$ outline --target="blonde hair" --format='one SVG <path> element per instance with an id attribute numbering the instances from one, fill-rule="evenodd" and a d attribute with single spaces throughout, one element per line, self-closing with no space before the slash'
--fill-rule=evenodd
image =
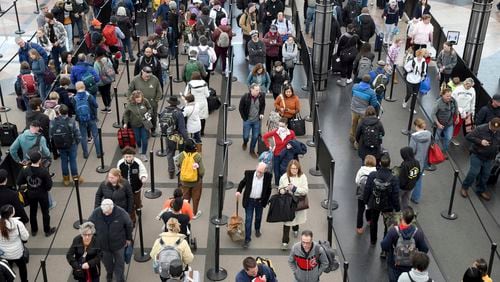
<path id="1" fill-rule="evenodd" d="M 144 96 L 142 91 L 140 90 L 134 90 L 130 96 L 130 101 L 131 103 L 135 103 L 135 99 L 140 97 L 140 98 L 144 99 Z"/>
<path id="2" fill-rule="evenodd" d="M 371 155 L 366 155 L 364 161 L 364 165 L 368 167 L 375 167 L 376 165 L 376 160 L 375 156 Z"/>
<path id="3" fill-rule="evenodd" d="M 109 172 L 108 171 L 108 175 L 112 175 L 119 178 L 118 179 L 117 186 L 119 186 L 121 188 L 123 185 L 123 179 L 121 173 L 121 171 L 117 168 L 111 168 Z M 106 179 L 106 183 L 108 184 L 109 182 L 107 178 Z"/>
<path id="4" fill-rule="evenodd" d="M 426 128 L 426 124 L 424 120 L 421 118 L 416 118 L 414 122 L 414 126 L 421 129 L 425 129 Z"/>
<path id="5" fill-rule="evenodd" d="M 167 221 L 166 226 L 166 230 L 167 228 L 168 232 L 179 233 L 181 229 L 179 221 L 175 218 L 171 218 Z"/>
<path id="6" fill-rule="evenodd" d="M 415 52 L 415 54 L 417 57 L 422 56 L 424 56 L 426 54 L 427 50 L 424 48 L 420 49 Z"/>
<path id="7" fill-rule="evenodd" d="M 60 98 L 58 93 L 54 91 L 49 94 L 49 99 L 52 100 L 59 100 L 59 98 Z"/>

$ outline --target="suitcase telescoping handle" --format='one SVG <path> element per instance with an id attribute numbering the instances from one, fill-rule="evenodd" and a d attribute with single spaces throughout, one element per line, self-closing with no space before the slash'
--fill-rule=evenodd
<path id="1" fill-rule="evenodd" d="M 236 216 L 239 216 L 239 200 L 240 199 L 236 198 Z"/>

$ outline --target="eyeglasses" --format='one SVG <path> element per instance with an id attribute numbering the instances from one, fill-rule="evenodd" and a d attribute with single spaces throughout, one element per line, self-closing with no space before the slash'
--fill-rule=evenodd
<path id="1" fill-rule="evenodd" d="M 290 167 L 291 170 L 298 170 L 298 168 L 296 167 Z"/>

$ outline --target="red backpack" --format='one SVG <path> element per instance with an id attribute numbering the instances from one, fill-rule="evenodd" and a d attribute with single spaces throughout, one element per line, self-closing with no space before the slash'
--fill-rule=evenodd
<path id="1" fill-rule="evenodd" d="M 30 98 L 37 95 L 38 94 L 37 85 L 35 78 L 33 74 L 21 74 L 23 75 L 19 75 L 19 79 L 21 88 L 21 93 L 29 98 Z"/>
<path id="2" fill-rule="evenodd" d="M 114 46 L 118 45 L 118 39 L 116 35 L 115 30 L 116 26 L 112 25 L 109 24 L 105 26 L 102 33 L 104 38 L 105 38 L 105 44 L 109 46 Z"/>

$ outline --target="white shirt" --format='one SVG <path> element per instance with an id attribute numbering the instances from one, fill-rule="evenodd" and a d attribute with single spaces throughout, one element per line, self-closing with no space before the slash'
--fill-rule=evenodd
<path id="1" fill-rule="evenodd" d="M 252 185 L 252 189 L 249 197 L 253 199 L 260 199 L 262 194 L 263 186 L 263 178 L 264 178 L 263 174 L 261 178 L 257 177 L 257 172 L 255 172 L 254 175 Z"/>

